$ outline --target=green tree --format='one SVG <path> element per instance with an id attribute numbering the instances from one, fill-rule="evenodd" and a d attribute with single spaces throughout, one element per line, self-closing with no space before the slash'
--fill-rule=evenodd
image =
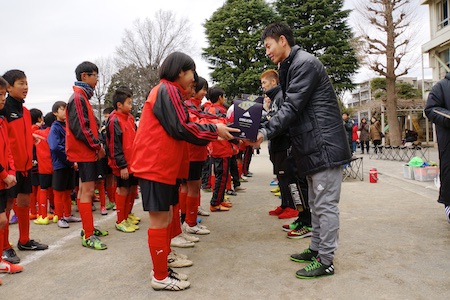
<path id="1" fill-rule="evenodd" d="M 296 43 L 308 52 L 318 57 L 325 67 L 336 91 L 339 94 L 345 91 L 353 89 L 354 85 L 351 79 L 359 67 L 358 59 L 355 51 L 352 47 L 355 43 L 351 29 L 347 23 L 347 21 L 351 10 L 343 10 L 343 0 L 278 0 L 274 2 L 275 8 L 282 20 L 288 24 L 293 30 Z"/>
<path id="2" fill-rule="evenodd" d="M 272 64 L 269 59 L 265 57 L 263 45 L 261 38 L 262 31 L 266 25 L 274 21 L 276 17 L 274 12 L 264 0 L 227 0 L 221 8 L 214 12 L 210 19 L 206 20 L 204 27 L 209 46 L 203 49 L 202 55 L 211 65 L 210 69 L 212 70 L 211 76 L 212 80 L 223 88 L 229 98 L 245 93 L 252 94 L 258 94 L 260 91 L 260 74 Z"/>
<path id="3" fill-rule="evenodd" d="M 411 99 L 421 99 L 421 92 L 411 84 L 406 82 L 396 82 L 395 87 L 396 97 L 402 99 L 410 100 Z M 387 95 L 387 82 L 386 78 L 378 77 L 380 78 L 374 78 L 371 82 L 371 89 L 373 93 L 375 99 L 381 99 L 382 101 L 386 101 Z"/>

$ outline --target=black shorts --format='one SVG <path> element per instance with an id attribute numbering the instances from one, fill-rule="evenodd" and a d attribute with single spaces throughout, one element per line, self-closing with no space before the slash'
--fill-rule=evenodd
<path id="1" fill-rule="evenodd" d="M 169 211 L 170 207 L 176 205 L 178 202 L 178 190 L 179 184 L 171 185 L 148 180 L 144 179 L 139 179 L 139 183 L 141 190 L 143 209 L 145 211 L 154 212 L 165 211 Z"/>
<path id="2" fill-rule="evenodd" d="M 116 177 L 117 187 L 122 187 L 129 188 L 132 186 L 136 186 L 140 183 L 139 182 L 138 178 L 134 177 L 134 175 L 130 174 L 128 179 L 126 180 L 123 179 L 119 176 L 114 176 Z"/>
<path id="3" fill-rule="evenodd" d="M 40 188 L 42 189 L 46 189 L 52 187 L 52 174 L 39 174 L 39 178 Z"/>
<path id="4" fill-rule="evenodd" d="M 8 197 L 7 196 L 7 189 L 3 189 L 5 190 L 0 190 L 0 213 L 4 213 L 6 209 L 7 201 Z"/>
<path id="5" fill-rule="evenodd" d="M 106 177 L 108 165 L 107 159 L 106 157 L 101 159 L 96 162 L 97 172 L 97 180 L 105 179 Z"/>
<path id="6" fill-rule="evenodd" d="M 31 176 L 31 180 L 32 186 L 38 186 L 40 185 L 39 178 L 39 173 L 32 173 Z"/>
<path id="7" fill-rule="evenodd" d="M 58 191 L 62 191 L 73 190 L 75 186 L 75 172 L 73 168 L 62 168 L 64 169 L 55 170 L 53 175 L 52 182 L 52 186 L 54 190 Z"/>
<path id="8" fill-rule="evenodd" d="M 32 192 L 31 177 L 31 172 L 30 170 L 24 173 L 27 175 L 25 177 L 20 171 L 16 171 L 16 176 L 17 184 L 9 189 L 7 191 L 7 195 L 8 199 L 17 198 L 18 193 L 19 194 L 31 194 Z"/>
<path id="9" fill-rule="evenodd" d="M 202 169 L 204 162 L 205 161 L 191 161 L 189 167 L 189 172 L 188 181 L 191 181 L 200 180 L 202 175 Z"/>
<path id="10" fill-rule="evenodd" d="M 81 182 L 86 182 L 97 181 L 98 179 L 98 166 L 97 161 L 95 162 L 80 162 L 78 163 L 79 175 Z"/>

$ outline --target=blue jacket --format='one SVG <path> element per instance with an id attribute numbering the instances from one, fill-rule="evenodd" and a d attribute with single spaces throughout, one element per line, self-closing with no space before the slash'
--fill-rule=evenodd
<path id="1" fill-rule="evenodd" d="M 53 170 L 57 170 L 65 168 L 72 167 L 73 163 L 67 160 L 65 148 L 66 140 L 66 127 L 65 122 L 55 121 L 52 125 L 48 136 L 47 141 L 49 145 L 51 153 Z"/>

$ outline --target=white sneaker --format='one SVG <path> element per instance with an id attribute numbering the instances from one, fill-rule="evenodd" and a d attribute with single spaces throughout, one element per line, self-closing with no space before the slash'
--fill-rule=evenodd
<path id="1" fill-rule="evenodd" d="M 197 242 L 201 241 L 200 240 L 198 237 L 191 235 L 190 235 L 184 232 L 183 232 L 178 236 L 182 236 L 185 240 L 196 243 Z"/>
<path id="2" fill-rule="evenodd" d="M 64 217 L 64 219 L 68 222 L 81 222 L 81 218 L 76 217 L 72 215 L 71 215 L 67 217 Z"/>
<path id="3" fill-rule="evenodd" d="M 200 206 L 198 206 L 198 215 L 205 216 L 210 216 L 210 212 L 209 212 L 205 210 Z"/>
<path id="4" fill-rule="evenodd" d="M 62 219 L 58 220 L 57 223 L 58 227 L 63 228 L 68 228 L 70 227 L 67 221 L 68 220 Z"/>
<path id="5" fill-rule="evenodd" d="M 169 253 L 168 260 L 168 267 L 172 268 L 176 268 L 189 267 L 193 265 L 193 262 L 189 260 L 180 258 L 179 256 L 171 255 Z"/>
<path id="6" fill-rule="evenodd" d="M 177 278 L 175 279 L 186 281 L 188 280 L 188 275 L 186 274 L 176 272 L 172 269 L 170 268 L 168 269 L 169 275 L 170 276 Z M 152 269 L 151 274 L 152 278 L 154 276 L 154 272 Z"/>
<path id="7" fill-rule="evenodd" d="M 188 281 L 180 280 L 174 277 L 169 275 L 169 276 L 162 280 L 158 280 L 152 276 L 151 285 L 151 287 L 155 290 L 163 290 L 178 291 L 186 289 L 190 287 L 190 282 Z"/>
<path id="8" fill-rule="evenodd" d="M 183 236 L 179 235 L 171 239 L 171 243 L 170 246 L 173 247 L 185 248 L 194 247 L 195 245 L 195 243 L 191 241 L 186 240 Z"/>
<path id="9" fill-rule="evenodd" d="M 189 226 L 185 221 L 182 225 L 183 228 L 186 233 L 194 234 L 203 235 L 209 234 L 210 232 L 208 229 L 199 227 L 197 223 L 195 226 Z"/>
<path id="10" fill-rule="evenodd" d="M 168 256 L 168 258 L 173 257 L 178 257 L 182 259 L 188 259 L 188 256 L 184 254 L 178 252 L 172 249 L 171 250 L 171 251 Z"/>

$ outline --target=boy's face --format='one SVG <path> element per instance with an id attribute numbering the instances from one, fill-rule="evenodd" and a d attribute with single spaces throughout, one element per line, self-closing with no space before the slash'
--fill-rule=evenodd
<path id="1" fill-rule="evenodd" d="M 266 50 L 266 56 L 267 56 L 276 64 L 280 63 L 286 59 L 289 56 L 291 48 L 288 43 L 285 37 L 286 36 L 281 35 L 277 42 L 273 37 L 267 37 L 264 41 L 264 46 Z"/>
<path id="2" fill-rule="evenodd" d="M 262 77 L 264 78 L 261 78 L 261 85 L 264 92 L 273 88 L 277 85 L 275 80 L 271 78 L 266 77 Z"/>
<path id="3" fill-rule="evenodd" d="M 62 107 L 59 107 L 57 112 L 54 113 L 54 116 L 55 114 L 57 120 L 63 122 L 66 120 L 66 108 L 61 106 Z"/>
<path id="4" fill-rule="evenodd" d="M 28 91 L 28 85 L 26 77 L 19 79 L 16 80 L 12 86 L 10 85 L 7 87 L 7 91 L 9 95 L 15 99 L 20 100 L 22 100 L 26 98 Z"/>
<path id="5" fill-rule="evenodd" d="M 201 100 L 205 97 L 207 93 L 207 89 L 205 88 L 203 88 L 200 90 L 194 95 L 195 99 Z"/>
<path id="6" fill-rule="evenodd" d="M 6 100 L 6 88 L 0 87 L 0 110 L 4 108 Z"/>
<path id="7" fill-rule="evenodd" d="M 132 109 L 132 98 L 127 98 L 124 102 L 123 104 L 119 102 L 118 104 L 117 102 L 117 107 L 118 111 L 122 112 L 123 113 L 130 113 Z"/>
<path id="8" fill-rule="evenodd" d="M 95 88 L 96 84 L 97 86 L 98 78 L 98 74 L 95 72 L 89 73 L 85 72 L 81 74 L 81 78 L 83 82 L 87 83 L 90 87 Z"/>
<path id="9" fill-rule="evenodd" d="M 176 81 L 184 90 L 189 90 L 194 82 L 194 71 L 192 70 L 189 70 L 185 71 L 181 71 Z"/>

